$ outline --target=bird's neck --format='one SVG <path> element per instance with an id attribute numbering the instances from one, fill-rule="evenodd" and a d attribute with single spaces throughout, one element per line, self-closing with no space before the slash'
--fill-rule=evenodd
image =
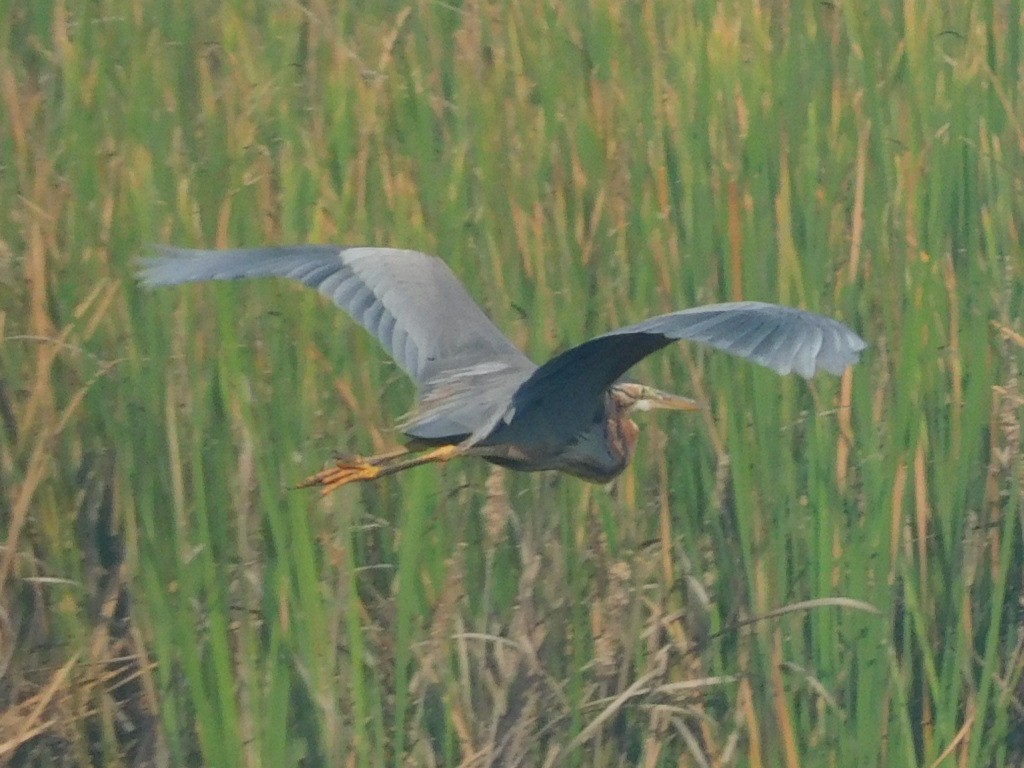
<path id="1" fill-rule="evenodd" d="M 612 412 L 608 416 L 606 427 L 606 432 L 612 453 L 621 459 L 621 466 L 620 471 L 632 461 L 634 455 L 639 433 L 639 428 L 636 423 L 623 412 L 616 413 Z"/>
<path id="2" fill-rule="evenodd" d="M 629 415 L 632 400 L 623 396 L 613 388 L 607 396 L 605 410 L 605 433 L 610 452 L 621 461 L 620 471 L 632 461 L 639 433 L 639 428 Z"/>

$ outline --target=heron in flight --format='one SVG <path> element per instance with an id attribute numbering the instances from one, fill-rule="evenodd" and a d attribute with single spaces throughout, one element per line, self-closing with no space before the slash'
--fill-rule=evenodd
<path id="1" fill-rule="evenodd" d="M 372 480 L 415 466 L 471 455 L 520 471 L 558 470 L 592 482 L 606 483 L 621 473 L 632 459 L 639 431 L 630 412 L 652 409 L 694 410 L 700 407 L 693 400 L 620 379 L 638 361 L 679 339 L 699 342 L 786 374 L 794 372 L 808 379 L 822 369 L 837 375 L 856 362 L 866 344 L 853 330 L 833 319 L 795 308 L 757 302 L 724 303 L 693 308 L 654 317 L 608 332 L 561 353 L 539 366 L 529 359 L 491 322 L 443 260 L 417 251 L 378 247 L 299 245 L 248 249 L 196 250 L 165 246 L 143 262 L 138 275 L 142 285 L 152 287 L 204 281 L 264 277 L 289 277 L 321 292 L 374 336 L 418 387 L 418 406 L 399 426 L 410 442 L 395 451 L 371 457 L 348 457 L 305 480 L 299 487 L 320 486 L 324 495 L 349 483 Z"/>

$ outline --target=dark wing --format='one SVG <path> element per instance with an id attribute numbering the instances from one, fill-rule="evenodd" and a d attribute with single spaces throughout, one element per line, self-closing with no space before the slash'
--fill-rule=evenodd
<path id="1" fill-rule="evenodd" d="M 513 407 L 519 412 L 539 401 L 545 401 L 549 408 L 555 400 L 581 403 L 589 399 L 594 401 L 639 360 L 677 340 L 696 341 L 763 365 L 781 374 L 796 373 L 808 379 L 822 369 L 837 375 L 857 361 L 866 343 L 848 327 L 831 318 L 794 308 L 757 302 L 742 302 L 703 306 L 659 316 L 602 335 L 564 352 L 538 368 L 515 395 Z"/>
<path id="2" fill-rule="evenodd" d="M 488 318 L 442 260 L 417 251 L 385 248 L 302 245 L 228 250 L 197 250 L 158 246 L 157 256 L 142 260 L 138 276 L 143 285 L 152 287 L 203 281 L 276 276 L 296 280 L 327 296 L 374 336 L 418 386 L 422 401 L 444 402 L 445 412 L 432 421 L 430 412 L 422 412 L 411 421 L 432 436 L 473 432 L 487 415 L 478 413 L 465 382 L 474 383 L 482 374 L 489 380 L 501 380 L 504 375 L 519 384 L 536 368 Z"/>

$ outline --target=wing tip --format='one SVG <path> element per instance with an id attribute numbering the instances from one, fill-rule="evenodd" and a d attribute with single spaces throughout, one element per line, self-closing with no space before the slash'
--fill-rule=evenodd
<path id="1" fill-rule="evenodd" d="M 174 284 L 182 280 L 175 278 L 174 272 L 188 256 L 194 254 L 194 250 L 161 244 L 148 244 L 142 254 L 136 257 L 134 261 L 136 282 L 144 288 L 151 289 Z"/>
<path id="2" fill-rule="evenodd" d="M 821 350 L 817 356 L 815 373 L 823 370 L 833 375 L 840 376 L 848 369 L 859 363 L 861 359 L 861 353 L 868 348 L 867 342 L 857 334 L 845 326 L 841 326 L 843 332 L 838 339 L 838 343 L 835 348 Z"/>

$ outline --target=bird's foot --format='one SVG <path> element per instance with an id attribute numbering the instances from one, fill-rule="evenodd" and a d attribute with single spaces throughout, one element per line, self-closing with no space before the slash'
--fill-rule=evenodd
<path id="1" fill-rule="evenodd" d="M 334 466 L 325 469 L 307 478 L 295 487 L 300 488 L 318 487 L 322 495 L 326 495 L 349 483 L 374 480 L 381 475 L 381 469 L 378 462 L 374 462 L 374 457 L 368 460 L 360 457 L 352 457 L 338 460 Z"/>
<path id="2" fill-rule="evenodd" d="M 318 487 L 321 491 L 321 495 L 326 495 L 349 483 L 369 481 L 413 467 L 429 463 L 444 463 L 464 453 L 458 445 L 443 445 L 419 454 L 405 455 L 410 453 L 406 447 L 385 454 L 364 458 L 359 456 L 336 459 L 335 465 L 318 472 L 300 483 L 297 488 Z"/>

